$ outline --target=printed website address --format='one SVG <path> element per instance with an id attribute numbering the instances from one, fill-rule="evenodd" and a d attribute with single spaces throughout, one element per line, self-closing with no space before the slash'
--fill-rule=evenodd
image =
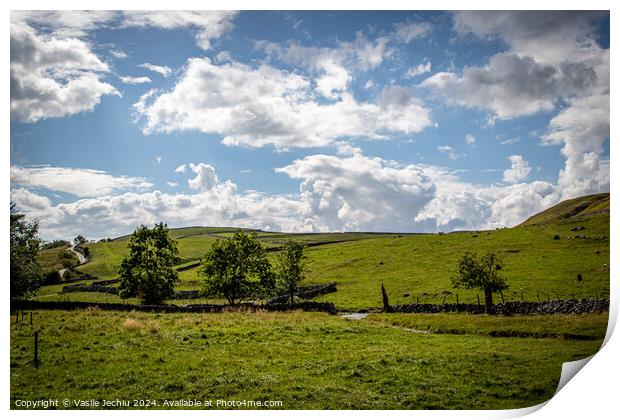
<path id="1" fill-rule="evenodd" d="M 268 407 L 266 408 L 282 407 L 282 401 L 276 400 L 263 400 L 265 401 L 257 400 L 216 400 L 217 405 L 215 406 L 229 408 L 234 407 L 247 408 L 253 408 Z"/>
<path id="2" fill-rule="evenodd" d="M 18 399 L 13 402 L 14 408 L 39 409 L 62 408 L 121 408 L 125 407 L 146 408 L 234 408 L 242 409 L 247 408 L 282 408 L 284 403 L 280 400 L 239 400 L 211 399 L 207 400 L 185 399 L 167 400 L 139 399 L 125 400 L 121 399 L 107 400 L 92 399 L 88 400 L 74 399 L 70 399 L 22 400 Z"/>

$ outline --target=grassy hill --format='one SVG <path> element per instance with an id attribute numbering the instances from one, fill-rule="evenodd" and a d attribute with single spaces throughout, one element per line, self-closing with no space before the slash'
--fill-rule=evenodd
<path id="1" fill-rule="evenodd" d="M 316 299 L 332 301 L 341 308 L 381 307 L 380 285 L 385 284 L 391 303 L 440 302 L 454 302 L 458 293 L 460 302 L 477 302 L 477 292 L 453 289 L 450 283 L 459 257 L 466 251 L 480 253 L 493 252 L 499 255 L 505 263 L 504 275 L 510 288 L 504 292 L 504 300 L 518 300 L 559 299 L 604 296 L 609 295 L 609 194 L 599 194 L 566 201 L 529 219 L 520 226 L 490 231 L 464 232 L 445 234 L 331 233 L 319 234 L 291 234 L 257 231 L 259 238 L 268 249 L 277 250 L 286 239 L 293 237 L 308 244 L 308 272 L 305 282 L 311 284 L 336 281 L 338 292 Z M 215 240 L 231 236 L 236 228 L 191 227 L 171 230 L 171 236 L 178 240 L 179 252 L 184 264 L 199 261 Z M 109 242 L 90 244 L 91 260 L 79 270 L 105 280 L 115 277 L 129 238 L 125 236 Z M 180 272 L 179 289 L 199 289 L 202 281 L 197 268 Z M 80 300 L 88 299 L 112 301 L 115 297 L 92 293 L 80 293 Z M 77 295 L 65 296 L 61 299 L 77 299 Z M 576 280 L 578 273 L 582 275 L 583 281 Z M 45 299 L 57 299 L 47 293 Z"/>
<path id="2" fill-rule="evenodd" d="M 39 260 L 44 272 L 55 271 L 62 270 L 66 265 L 70 266 L 78 264 L 78 259 L 76 255 L 68 250 L 66 245 L 56 247 L 42 250 L 39 254 Z"/>
<path id="3" fill-rule="evenodd" d="M 524 226 L 537 224 L 554 223 L 561 220 L 570 219 L 577 219 L 598 213 L 609 213 L 610 207 L 610 193 L 602 193 L 566 200 L 550 208 L 527 219 L 522 225 Z"/>

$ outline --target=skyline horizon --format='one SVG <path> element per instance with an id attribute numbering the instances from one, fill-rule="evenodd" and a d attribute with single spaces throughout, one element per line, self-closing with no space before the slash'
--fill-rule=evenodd
<path id="1" fill-rule="evenodd" d="M 511 226 L 570 197 L 610 191 L 609 78 L 609 12 L 576 11 L 343 11 L 12 11 L 11 16 L 11 198 L 29 217 L 41 220 L 41 234 L 48 238 L 84 236 L 102 238 L 125 234 L 137 225 L 168 221 L 170 226 L 223 225 L 287 232 L 429 232 L 490 229 Z"/>

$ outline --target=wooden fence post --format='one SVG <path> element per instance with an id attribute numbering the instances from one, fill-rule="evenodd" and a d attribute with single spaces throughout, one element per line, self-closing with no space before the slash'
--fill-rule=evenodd
<path id="1" fill-rule="evenodd" d="M 16 310 L 16 324 L 20 323 L 19 322 L 19 310 Z"/>
<path id="2" fill-rule="evenodd" d="M 30 325 L 32 325 L 33 321 L 33 314 L 31 310 L 30 315 Z"/>
<path id="3" fill-rule="evenodd" d="M 500 294 L 502 302 L 502 303 L 506 303 L 504 301 L 504 296 L 502 290 L 500 290 Z"/>
<path id="4" fill-rule="evenodd" d="M 456 297 L 456 303 L 458 306 L 459 302 L 459 296 L 457 292 Z"/>
<path id="5" fill-rule="evenodd" d="M 480 301 L 479 294 L 477 294 L 477 298 L 478 306 L 479 308 L 481 306 Z"/>
<path id="6" fill-rule="evenodd" d="M 391 312 L 391 308 L 389 304 L 388 296 L 384 287 L 384 286 L 382 282 L 381 288 L 383 303 L 383 309 L 387 312 Z"/>
<path id="7" fill-rule="evenodd" d="M 34 364 L 36 369 L 38 369 L 39 365 L 38 352 L 38 331 L 35 331 L 34 336 Z"/>

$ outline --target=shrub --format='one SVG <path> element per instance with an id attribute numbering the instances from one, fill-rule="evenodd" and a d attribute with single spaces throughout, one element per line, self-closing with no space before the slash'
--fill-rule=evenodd
<path id="1" fill-rule="evenodd" d="M 60 283 L 62 279 L 59 272 L 54 270 L 46 273 L 43 276 L 42 284 L 45 285 L 51 285 L 58 284 Z"/>

